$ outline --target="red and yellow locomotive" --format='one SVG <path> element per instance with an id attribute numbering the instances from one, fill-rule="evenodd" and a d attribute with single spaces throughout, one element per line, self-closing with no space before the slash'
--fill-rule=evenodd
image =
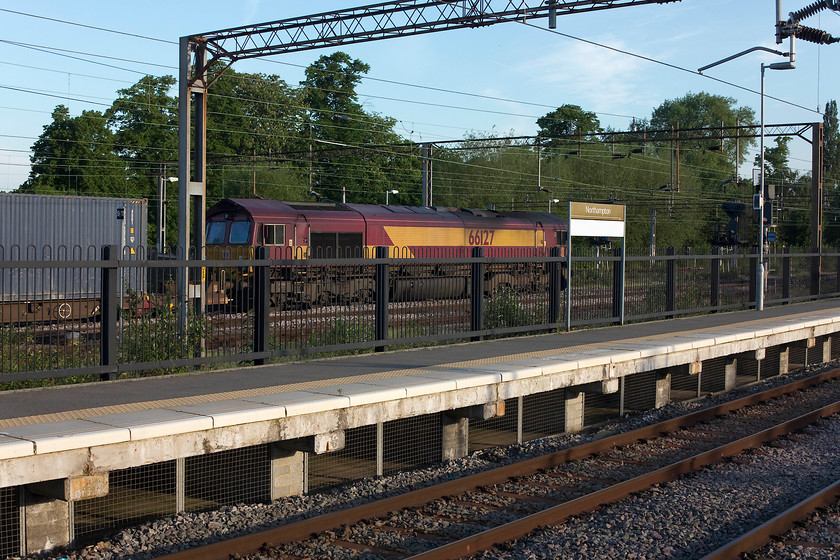
<path id="1" fill-rule="evenodd" d="M 568 227 L 566 221 L 548 213 L 447 208 L 350 204 L 327 202 L 286 202 L 258 199 L 225 199 L 208 209 L 206 239 L 210 258 L 251 258 L 255 246 L 266 246 L 270 259 L 350 259 L 375 256 L 376 247 L 387 247 L 389 257 L 423 260 L 428 265 L 395 267 L 390 288 L 392 300 L 466 296 L 469 290 L 469 266 L 436 266 L 429 261 L 435 258 L 457 259 L 471 256 L 473 247 L 482 247 L 484 257 L 532 257 L 548 255 L 552 248 L 559 247 L 564 251 Z M 272 266 L 270 291 L 273 305 L 325 304 L 337 301 L 369 300 L 372 295 L 372 274 L 359 271 L 354 274 L 338 273 L 339 268 L 321 267 L 316 274 L 311 268 Z M 535 290 L 547 283 L 547 267 L 496 263 L 486 267 L 485 292 L 489 294 L 502 287 L 523 290 Z M 237 301 L 248 288 L 248 274 L 228 279 L 234 284 L 231 296 Z"/>

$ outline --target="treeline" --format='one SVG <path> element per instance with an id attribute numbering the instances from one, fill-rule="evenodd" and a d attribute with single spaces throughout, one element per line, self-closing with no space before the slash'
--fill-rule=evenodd
<path id="1" fill-rule="evenodd" d="M 718 138 L 720 127 L 756 126 L 753 110 L 737 106 L 734 99 L 701 92 L 661 103 L 646 120 L 634 121 L 627 132 L 602 127 L 596 114 L 566 103 L 537 120 L 537 138 L 495 138 L 472 135 L 460 141 L 435 144 L 432 149 L 433 205 L 445 206 L 532 210 L 564 214 L 567 200 L 609 202 L 628 205 L 628 246 L 647 248 L 653 231 L 659 246 L 700 246 L 733 243 L 731 218 L 723 209 L 724 203 L 743 203 L 746 208 L 739 226 L 745 233 L 756 218 L 751 208 L 752 177 L 737 177 L 738 165 L 745 164 L 751 141 Z M 404 139 L 395 129 L 396 119 L 363 109 L 355 89 L 370 67 L 339 52 L 319 58 L 306 69 L 304 80 L 294 87 L 276 75 L 239 73 L 229 68 L 213 85 L 208 96 L 207 168 L 208 204 L 226 197 L 258 197 L 285 200 L 324 199 L 383 204 L 389 191 L 391 204 L 421 204 L 421 147 Z M 33 147 L 30 176 L 18 192 L 157 198 L 159 176 L 177 175 L 178 143 L 178 107 L 175 77 L 145 77 L 129 88 L 122 89 L 109 109 L 73 116 L 60 104 Z M 810 204 L 810 176 L 789 168 L 789 138 L 778 138 L 766 151 L 767 180 L 778 184 L 784 200 L 778 239 L 790 245 L 807 245 Z M 837 183 L 840 173 L 836 101 L 826 106 L 826 244 L 840 240 L 834 224 L 840 215 Z M 177 189 L 169 188 L 167 221 L 177 220 Z M 678 130 L 709 129 L 688 139 L 674 140 Z M 175 228 L 169 228 L 167 243 L 175 243 Z"/>

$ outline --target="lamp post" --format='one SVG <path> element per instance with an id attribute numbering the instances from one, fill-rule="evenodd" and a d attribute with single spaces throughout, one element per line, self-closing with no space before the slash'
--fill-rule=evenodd
<path id="1" fill-rule="evenodd" d="M 179 177 L 165 177 L 164 172 L 159 176 L 158 193 L 158 229 L 159 227 L 158 251 L 160 254 L 164 253 L 165 247 L 165 228 L 166 186 L 166 182 L 177 182 Z"/>
<path id="2" fill-rule="evenodd" d="M 395 195 L 399 193 L 399 191 L 395 189 L 391 189 L 393 190 L 386 190 L 385 195 L 386 193 L 386 206 L 389 205 L 389 195 L 391 194 L 395 194 Z"/>
<path id="3" fill-rule="evenodd" d="M 756 310 L 760 311 L 764 309 L 764 278 L 765 274 L 764 265 L 764 203 L 765 181 L 764 149 L 765 141 L 765 69 L 783 70 L 795 68 L 794 39 L 792 35 L 790 52 L 786 53 L 759 46 L 749 49 L 698 69 L 698 73 L 723 63 L 755 51 L 763 51 L 782 56 L 790 56 L 787 62 L 768 64 L 761 63 L 760 114 L 760 179 L 758 191 L 754 196 L 754 208 L 758 210 L 758 252 L 756 270 Z"/>
<path id="4" fill-rule="evenodd" d="M 561 202 L 560 201 L 560 200 L 555 198 L 553 199 L 549 199 L 548 204 L 548 213 L 551 213 L 551 206 L 552 202 L 555 203 Z"/>

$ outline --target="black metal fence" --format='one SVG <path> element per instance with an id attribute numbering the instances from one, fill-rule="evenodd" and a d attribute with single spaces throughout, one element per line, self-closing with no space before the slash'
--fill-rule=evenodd
<path id="1" fill-rule="evenodd" d="M 417 255 L 380 247 L 371 258 L 346 257 L 270 259 L 264 248 L 202 260 L 132 251 L 117 256 L 111 247 L 101 248 L 99 260 L 90 249 L 48 252 L 35 259 L 32 252 L 0 248 L 0 383 L 5 389 L 47 383 L 168 373 L 187 368 L 260 363 L 303 354 L 367 351 L 616 323 L 629 322 L 753 307 L 756 300 L 756 254 L 716 249 L 679 251 L 669 248 L 663 256 L 628 252 L 623 270 L 619 252 L 577 248 L 571 262 L 557 252 L 534 256 L 511 255 L 487 257 L 482 252 Z M 784 250 L 766 257 L 765 304 L 774 305 L 840 295 L 840 254 Z M 569 320 L 566 325 L 566 271 L 571 270 Z"/>

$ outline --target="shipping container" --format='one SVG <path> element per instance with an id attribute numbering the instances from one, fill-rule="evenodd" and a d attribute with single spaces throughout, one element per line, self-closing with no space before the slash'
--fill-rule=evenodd
<path id="1" fill-rule="evenodd" d="M 10 318 L 38 312 L 51 320 L 91 315 L 97 311 L 100 292 L 101 269 L 91 267 L 85 262 L 100 260 L 102 246 L 116 245 L 118 259 L 130 259 L 146 255 L 147 231 L 147 199 L 21 194 L 0 194 L 0 259 L 5 265 L 0 271 L 0 296 L 5 304 L 18 303 L 13 309 L 7 304 L 0 322 L 9 322 Z M 121 280 L 123 294 L 128 290 L 143 291 L 144 280 L 138 274 Z M 78 262 L 80 266 L 71 268 L 43 266 L 50 261 Z M 11 268 L 12 263 L 22 263 Z"/>

